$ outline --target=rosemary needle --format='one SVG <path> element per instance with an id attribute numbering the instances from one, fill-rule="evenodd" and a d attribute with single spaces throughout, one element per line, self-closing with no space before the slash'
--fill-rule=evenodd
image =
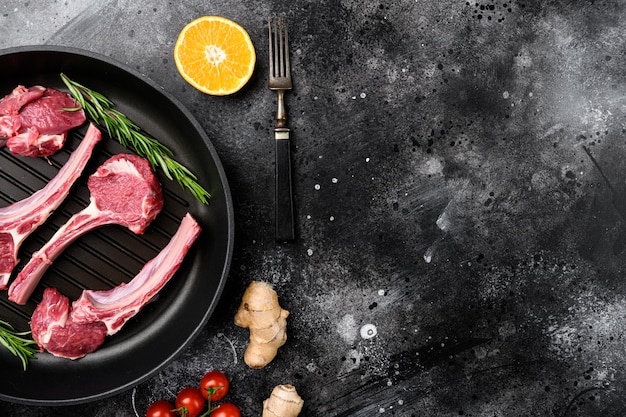
<path id="1" fill-rule="evenodd" d="M 17 332 L 7 321 L 0 320 L 0 344 L 7 348 L 9 351 L 20 359 L 22 363 L 24 371 L 26 371 L 28 360 L 35 357 L 35 354 L 40 351 L 35 341 L 25 337 L 31 332 Z"/>
<path id="2" fill-rule="evenodd" d="M 102 94 L 92 90 L 68 78 L 65 74 L 61 74 L 61 78 L 69 90 L 71 95 L 80 106 L 72 109 L 65 110 L 78 110 L 82 108 L 93 121 L 102 126 L 108 131 L 109 135 L 125 147 L 134 149 L 137 154 L 147 159 L 154 169 L 159 167 L 167 178 L 171 180 L 176 180 L 181 188 L 189 190 L 194 197 L 203 204 L 208 204 L 211 194 L 197 182 L 197 177 L 187 168 L 180 163 L 173 159 L 173 152 L 167 147 L 155 139 L 143 133 L 141 129 L 125 115 L 114 108 L 114 103 Z"/>

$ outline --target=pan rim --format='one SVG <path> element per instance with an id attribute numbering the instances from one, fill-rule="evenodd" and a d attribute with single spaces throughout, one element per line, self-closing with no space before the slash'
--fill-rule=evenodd
<path id="1" fill-rule="evenodd" d="M 81 404 L 103 399 L 125 391 L 147 380 L 170 363 L 185 349 L 191 344 L 205 326 L 215 309 L 220 299 L 229 274 L 233 256 L 235 227 L 234 222 L 234 211 L 231 192 L 223 166 L 215 148 L 205 131 L 197 120 L 185 106 L 175 97 L 153 81 L 149 77 L 110 57 L 94 52 L 74 47 L 55 45 L 24 45 L 0 50 L 0 57 L 11 55 L 35 53 L 54 53 L 65 54 L 101 62 L 114 67 L 140 80 L 155 92 L 171 103 L 189 123 L 192 128 L 196 131 L 213 160 L 223 192 L 223 197 L 225 201 L 227 241 L 225 246 L 224 261 L 215 293 L 209 306 L 204 313 L 202 319 L 198 321 L 196 327 L 180 345 L 169 354 L 164 360 L 152 367 L 151 371 L 130 379 L 125 383 L 115 388 L 105 390 L 96 394 L 70 398 L 46 399 L 28 398 L 5 394 L 0 392 L 0 400 L 31 405 L 45 405 L 49 406 Z"/>

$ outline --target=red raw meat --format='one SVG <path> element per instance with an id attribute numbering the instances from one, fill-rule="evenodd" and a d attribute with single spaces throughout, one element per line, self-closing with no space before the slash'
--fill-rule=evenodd
<path id="1" fill-rule="evenodd" d="M 73 152 L 68 160 L 55 176 L 46 186 L 25 199 L 0 209 L 0 289 L 6 289 L 12 272 L 18 261 L 18 250 L 25 238 L 44 222 L 66 197 L 75 181 L 80 176 L 92 153 L 94 147 L 101 139 L 101 133 L 95 125 L 91 124 L 79 146 Z"/>
<path id="2" fill-rule="evenodd" d="M 72 242 L 85 233 L 95 228 L 109 224 L 118 224 L 126 227 L 136 234 L 142 234 L 163 207 L 161 187 L 148 161 L 134 154 L 119 154 L 110 158 L 91 175 L 88 181 L 88 186 L 91 193 L 89 205 L 69 219 L 41 249 L 36 252 L 18 275 L 9 288 L 9 299 L 21 305 L 25 303 L 49 266 Z"/>
<path id="3" fill-rule="evenodd" d="M 86 117 L 83 110 L 66 110 L 76 108 L 77 104 L 69 94 L 55 89 L 36 86 L 29 88 L 18 86 L 12 93 L 0 100 L 0 146 L 6 145 L 13 154 L 21 156 L 49 156 L 53 154 L 64 146 L 67 132 L 71 129 L 85 123 Z"/>
<path id="4" fill-rule="evenodd" d="M 40 86 L 34 86 L 29 88 L 19 85 L 11 93 L 0 100 L 0 115 L 6 115 L 17 114 L 22 107 L 26 104 L 41 97 L 47 88 Z"/>
<path id="5" fill-rule="evenodd" d="M 33 127 L 29 127 L 18 134 L 9 138 L 6 142 L 6 146 L 8 147 L 11 153 L 18 156 L 43 157 L 51 156 L 64 146 L 67 137 L 67 133 L 53 134 L 40 134 L 37 129 Z"/>
<path id="6" fill-rule="evenodd" d="M 9 115 L 0 116 L 0 146 L 5 146 L 8 138 L 15 136 L 21 127 L 21 120 L 19 114 L 15 114 Z"/>
<path id="7" fill-rule="evenodd" d="M 45 91 L 45 87 L 39 86 L 35 86 L 28 88 L 20 85 L 14 89 L 11 93 L 0 100 L 0 146 L 4 146 L 7 139 L 17 134 L 21 127 L 21 118 L 18 113 L 21 108 L 26 104 L 41 97 Z"/>
<path id="8" fill-rule="evenodd" d="M 155 258 L 146 263 L 140 272 L 129 283 L 123 283 L 112 289 L 103 291 L 84 290 L 81 295 L 70 307 L 68 298 L 62 295 L 54 288 L 45 288 L 43 298 L 34 311 L 31 321 L 32 336 L 39 346 L 54 355 L 71 359 L 77 359 L 96 350 L 104 341 L 105 336 L 115 334 L 131 318 L 155 297 L 177 271 L 189 249 L 202 230 L 193 217 L 187 212 L 174 236 Z"/>
<path id="9" fill-rule="evenodd" d="M 34 127 L 43 135 L 53 135 L 65 132 L 73 128 L 81 125 L 86 119 L 83 109 L 70 111 L 63 109 L 70 109 L 78 107 L 78 103 L 67 93 L 50 88 L 47 88 L 41 97 L 26 104 L 20 109 L 19 113 L 21 120 L 22 128 L 27 128 Z"/>
<path id="10" fill-rule="evenodd" d="M 42 300 L 35 309 L 31 319 L 31 330 L 33 338 L 40 347 L 41 351 L 47 350 L 57 356 L 73 359 L 77 359 L 96 350 L 105 340 L 107 331 L 104 323 L 100 322 L 83 324 L 75 323 L 69 318 L 69 299 L 54 288 L 47 288 L 44 292 Z"/>

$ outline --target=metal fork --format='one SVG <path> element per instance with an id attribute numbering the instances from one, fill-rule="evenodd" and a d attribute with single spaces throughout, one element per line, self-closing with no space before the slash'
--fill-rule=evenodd
<path id="1" fill-rule="evenodd" d="M 295 235 L 291 173 L 290 131 L 287 125 L 287 118 L 284 97 L 285 91 L 293 88 L 292 84 L 289 53 L 288 33 L 286 19 L 281 17 L 274 17 L 268 21 L 269 39 L 269 78 L 268 85 L 269 89 L 277 92 L 276 125 L 274 129 L 276 166 L 275 177 L 275 209 L 276 241 L 289 241 L 295 239 Z"/>

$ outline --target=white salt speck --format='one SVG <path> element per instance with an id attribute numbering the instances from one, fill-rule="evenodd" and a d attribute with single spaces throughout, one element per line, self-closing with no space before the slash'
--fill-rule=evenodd
<path id="1" fill-rule="evenodd" d="M 379 291 L 378 289 L 378 294 L 379 296 L 383 296 L 385 295 L 385 291 L 384 289 L 380 289 Z"/>
<path id="2" fill-rule="evenodd" d="M 375 325 L 371 324 L 367 324 L 363 326 L 362 326 L 360 330 L 360 334 L 363 339 L 369 339 L 375 337 L 377 334 L 377 329 Z"/>
<path id="3" fill-rule="evenodd" d="M 399 401 L 398 399 L 398 404 L 401 405 L 405 404 L 404 403 L 404 402 L 401 398 Z"/>
<path id="4" fill-rule="evenodd" d="M 387 381 L 387 386 L 392 386 L 393 384 L 391 380 L 389 378 Z"/>
<path id="5" fill-rule="evenodd" d="M 314 100 L 318 100 L 318 96 L 314 96 L 313 98 Z"/>
<path id="6" fill-rule="evenodd" d="M 314 186 L 315 190 L 320 190 L 321 187 L 320 184 L 317 184 Z"/>
<path id="7" fill-rule="evenodd" d="M 361 100 L 362 99 L 366 98 L 366 93 L 362 92 L 360 95 Z"/>
<path id="8" fill-rule="evenodd" d="M 504 91 L 503 93 L 503 97 L 504 99 L 508 99 L 510 96 L 509 92 L 508 91 Z"/>
<path id="9" fill-rule="evenodd" d="M 329 220 L 331 221 L 331 222 L 335 220 L 334 216 L 330 216 Z"/>
<path id="10" fill-rule="evenodd" d="M 380 412 L 381 414 L 385 412 L 385 410 L 382 406 L 379 410 L 379 414 Z"/>
<path id="11" fill-rule="evenodd" d="M 356 100 L 357 97 L 355 96 L 350 97 L 354 100 Z"/>
<path id="12" fill-rule="evenodd" d="M 322 159 L 323 157 L 323 155 L 319 155 L 318 158 L 318 159 Z"/>
<path id="13" fill-rule="evenodd" d="M 451 225 L 451 222 L 449 216 L 446 211 L 445 211 L 440 214 L 440 215 L 436 221 L 436 224 L 440 230 L 445 231 L 449 229 Z"/>
<path id="14" fill-rule="evenodd" d="M 432 260 L 433 256 L 435 252 L 435 249 L 432 245 L 431 247 L 427 249 L 426 253 L 423 256 L 423 260 L 424 258 L 425 262 L 430 263 Z"/>
<path id="15" fill-rule="evenodd" d="M 310 247 L 308 250 L 307 248 L 307 252 L 308 256 L 312 256 L 313 255 L 313 251 Z"/>
<path id="16" fill-rule="evenodd" d="M 338 179 L 336 178 L 332 178 L 331 182 L 333 183 L 337 183 L 338 181 Z"/>
<path id="17" fill-rule="evenodd" d="M 368 157 L 364 160 L 367 162 L 371 161 L 370 160 L 370 158 Z"/>
<path id="18" fill-rule="evenodd" d="M 309 220 L 312 218 L 311 215 L 307 215 L 306 218 Z"/>

